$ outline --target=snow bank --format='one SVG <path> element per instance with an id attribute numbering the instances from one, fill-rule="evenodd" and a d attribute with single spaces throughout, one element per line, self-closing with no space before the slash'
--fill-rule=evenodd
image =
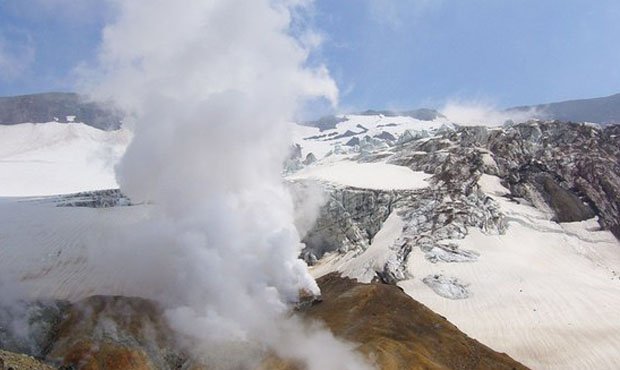
<path id="1" fill-rule="evenodd" d="M 429 185 L 427 181 L 431 176 L 422 172 L 416 172 L 406 167 L 383 163 L 359 163 L 351 161 L 338 162 L 305 168 L 305 169 L 288 177 L 289 180 L 300 180 L 309 179 L 316 180 L 338 185 L 377 190 L 411 190 L 424 188 Z"/>
<path id="2" fill-rule="evenodd" d="M 114 166 L 122 155 L 130 139 L 130 133 L 124 130 L 112 131 L 104 131 L 79 123 L 61 123 L 51 122 L 43 124 L 23 124 L 8 126 L 0 126 L 0 196 L 24 196 L 47 195 L 114 188 L 118 187 L 114 174 Z"/>
<path id="3" fill-rule="evenodd" d="M 525 365 L 538 369 L 617 369 L 620 343 L 620 244 L 608 231 L 599 231 L 595 220 L 563 224 L 552 222 L 547 214 L 522 202 L 518 204 L 500 196 L 507 192 L 496 177 L 484 175 L 480 180 L 483 189 L 497 201 L 506 215 L 509 226 L 505 235 L 486 235 L 471 227 L 466 239 L 449 241 L 464 249 L 473 250 L 481 256 L 475 263 L 432 263 L 418 253 L 411 253 L 408 269 L 416 277 L 399 284 L 409 295 L 445 317 L 469 335 L 501 352 L 505 352 Z M 471 295 L 465 299 L 457 300 L 447 299 L 430 289 L 421 278 L 436 275 L 451 276 L 466 285 Z"/>
<path id="4" fill-rule="evenodd" d="M 620 351 L 620 244 L 609 231 L 601 231 L 596 220 L 559 224 L 550 220 L 551 215 L 533 207 L 520 198 L 518 203 L 504 197 L 509 192 L 495 176 L 483 175 L 479 181 L 482 189 L 498 203 L 508 222 L 508 229 L 504 235 L 487 235 L 475 228 L 469 228 L 467 237 L 461 240 L 442 240 L 447 249 L 425 251 L 421 246 L 412 248 L 407 265 L 408 279 L 399 283 L 406 293 L 446 318 L 467 334 L 535 369 L 617 369 Z M 311 269 L 316 278 L 334 270 L 361 281 L 370 281 L 395 255 L 392 246 L 399 241 L 406 223 L 394 212 L 386 221 L 370 247 L 361 254 L 327 255 Z M 445 254 L 454 251 L 465 252 L 465 259 Z"/>

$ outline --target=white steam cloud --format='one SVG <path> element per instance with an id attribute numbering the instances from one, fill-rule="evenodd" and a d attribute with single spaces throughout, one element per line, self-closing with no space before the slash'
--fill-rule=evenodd
<path id="1" fill-rule="evenodd" d="M 502 110 L 491 104 L 480 102 L 463 102 L 453 101 L 446 104 L 440 111 L 450 120 L 458 124 L 465 125 L 472 125 L 495 126 L 501 125 L 508 121 L 513 121 L 517 123 L 526 121 L 542 117 L 542 113 L 534 109 L 526 110 Z"/>
<path id="2" fill-rule="evenodd" d="M 105 28 L 98 66 L 94 72 L 94 92 L 99 98 L 112 99 L 132 115 L 135 136 L 116 172 L 122 191 L 135 201 L 151 203 L 143 220 L 110 238 L 95 256 L 101 268 L 114 265 L 117 273 L 127 279 L 125 291 L 153 298 L 165 305 L 172 325 L 222 368 L 248 367 L 248 363 L 223 349 L 237 344 L 255 343 L 259 352 L 272 351 L 282 357 L 302 361 L 310 369 L 363 369 L 368 367 L 347 345 L 320 328 L 307 328 L 289 315 L 289 304 L 296 301 L 301 290 L 316 295 L 319 291 L 304 262 L 297 258 L 302 247 L 293 212 L 293 201 L 281 178 L 282 164 L 289 147 L 288 123 L 301 103 L 309 99 L 323 97 L 336 102 L 338 90 L 324 67 L 309 68 L 305 64 L 310 51 L 290 31 L 293 14 L 298 14 L 309 1 L 277 0 L 191 0 L 180 2 L 169 0 L 116 1 L 119 18 Z"/>

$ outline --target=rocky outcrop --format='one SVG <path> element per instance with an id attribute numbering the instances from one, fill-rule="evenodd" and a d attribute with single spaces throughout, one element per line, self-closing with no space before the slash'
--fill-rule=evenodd
<path id="1" fill-rule="evenodd" d="M 343 253 L 351 251 L 363 251 L 369 246 L 375 234 L 380 230 L 382 225 L 402 197 L 403 193 L 384 191 L 365 190 L 349 188 L 332 188 L 328 189 L 329 199 L 322 208 L 316 222 L 303 239 L 306 246 L 302 253 L 302 257 L 308 264 L 313 264 L 326 253 L 336 251 Z"/>
<path id="2" fill-rule="evenodd" d="M 300 144 L 290 145 L 288 155 L 285 159 L 283 166 L 285 172 L 291 172 L 299 170 L 302 166 L 301 167 L 302 150 Z"/>
<path id="3" fill-rule="evenodd" d="M 495 201 L 481 190 L 478 181 L 481 175 L 489 172 L 497 174 L 499 170 L 495 164 L 485 159 L 489 151 L 477 147 L 469 148 L 454 144 L 449 138 L 440 137 L 431 138 L 410 136 L 412 138 L 390 150 L 394 153 L 387 159 L 388 163 L 406 166 L 414 170 L 433 174 L 430 188 L 414 191 L 376 191 L 348 188 L 329 188 L 330 199 L 322 209 L 314 227 L 304 238 L 306 246 L 301 256 L 311 265 L 328 252 L 338 252 L 343 254 L 352 251 L 362 252 L 368 248 L 374 236 L 379 230 L 391 212 L 397 212 L 406 223 L 401 236 L 390 249 L 388 261 L 376 274 L 379 280 L 391 284 L 408 278 L 407 267 L 408 256 L 414 248 L 419 248 L 429 260 L 436 262 L 462 262 L 476 260 L 476 256 L 455 246 L 448 247 L 440 242 L 447 239 L 463 239 L 468 233 L 468 228 L 473 227 L 490 234 L 502 234 L 506 228 L 506 221 Z M 376 155 L 370 151 L 358 155 L 358 161 L 372 161 L 385 154 Z M 447 131 L 445 135 L 450 137 L 455 131 Z"/>
<path id="4" fill-rule="evenodd" d="M 596 215 L 590 206 L 574 193 L 562 186 L 562 180 L 543 170 L 532 170 L 532 166 L 524 166 L 520 169 L 521 181 L 516 183 L 511 184 L 513 188 L 513 195 L 519 195 L 527 199 L 542 199 L 555 215 L 555 219 L 559 222 L 570 222 L 588 220 Z"/>
<path id="5" fill-rule="evenodd" d="M 332 115 L 326 116 L 314 121 L 307 121 L 299 123 L 300 125 L 319 128 L 321 132 L 326 130 L 335 129 L 338 124 L 342 122 L 347 121 L 347 118 L 339 117 Z"/>
<path id="6" fill-rule="evenodd" d="M 620 238 L 620 129 L 618 125 L 609 126 L 602 129 L 592 125 L 555 122 L 530 122 L 512 126 L 504 130 L 492 132 L 486 145 L 493 154 L 500 170 L 500 174 L 514 195 L 533 200 L 537 196 L 545 200 L 546 204 L 554 211 L 558 221 L 579 221 L 597 215 L 602 228 L 611 231 Z"/>
<path id="7" fill-rule="evenodd" d="M 45 356 L 55 340 L 58 326 L 67 316 L 70 304 L 64 301 L 45 300 L 33 302 L 19 300 L 10 302 L 2 302 L 0 309 L 0 349 L 18 353 L 22 353 L 40 358 Z"/>
<path id="8" fill-rule="evenodd" d="M 165 321 L 162 310 L 153 302 L 138 298 L 124 297 L 94 296 L 73 304 L 63 301 L 53 301 L 15 302 L 2 308 L 0 318 L 0 349 L 7 350 L 25 356 L 32 356 L 40 360 L 41 367 L 31 367 L 35 369 L 59 368 L 64 369 L 104 369 L 108 370 L 177 369 L 192 362 L 176 344 L 174 334 Z"/>
<path id="9" fill-rule="evenodd" d="M 303 165 L 307 166 L 317 161 L 317 160 L 316 156 L 312 153 L 308 153 L 302 163 Z"/>
<path id="10" fill-rule="evenodd" d="M 68 312 L 67 318 L 61 322 L 56 331 L 56 338 L 45 358 L 49 361 L 67 367 L 86 369 L 179 369 L 188 359 L 176 348 L 174 335 L 164 319 L 162 312 L 155 303 L 140 298 L 122 297 L 94 296 L 72 305 Z"/>
<path id="11" fill-rule="evenodd" d="M 109 189 L 107 190 L 98 190 L 67 194 L 47 196 L 39 196 L 28 198 L 23 198 L 22 201 L 31 203 L 52 205 L 58 207 L 75 207 L 98 208 L 109 208 L 136 205 L 118 189 Z"/>
<path id="12" fill-rule="evenodd" d="M 0 349 L 0 370 L 7 370 L 11 369 L 18 370 L 56 370 L 56 368 L 42 361 L 36 359 L 30 356 L 24 354 L 5 351 Z"/>
<path id="13" fill-rule="evenodd" d="M 102 190 L 77 193 L 52 197 L 52 201 L 59 207 L 77 207 L 100 208 L 108 208 L 113 207 L 128 206 L 132 205 L 130 199 L 121 193 L 119 189 L 110 189 L 108 190 Z"/>
<path id="14" fill-rule="evenodd" d="M 394 148 L 390 162 L 434 174 L 435 183 L 445 186 L 449 193 L 467 195 L 475 189 L 477 180 L 481 174 L 499 176 L 510 190 L 513 196 L 525 198 L 540 207 L 546 207 L 555 214 L 555 219 L 560 222 L 580 221 L 598 216 L 602 228 L 610 230 L 620 238 L 620 126 L 613 125 L 603 128 L 585 124 L 533 121 L 500 128 L 474 127 L 458 127 L 454 130 L 448 130 L 426 140 L 409 140 Z"/>

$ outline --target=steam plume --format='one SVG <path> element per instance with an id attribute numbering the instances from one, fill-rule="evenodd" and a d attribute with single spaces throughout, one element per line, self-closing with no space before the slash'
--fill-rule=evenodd
<path id="1" fill-rule="evenodd" d="M 506 121 L 523 122 L 533 119 L 539 118 L 544 116 L 542 113 L 534 109 L 521 111 L 513 110 L 502 110 L 490 104 L 482 102 L 465 102 L 451 101 L 444 106 L 440 111 L 453 122 L 464 125 L 475 125 L 496 126 L 504 124 Z"/>
<path id="2" fill-rule="evenodd" d="M 358 369 L 367 367 L 353 353 L 350 347 L 321 329 L 302 329 L 302 325 L 287 315 L 289 303 L 296 301 L 300 290 L 318 294 L 318 289 L 305 264 L 297 258 L 301 248 L 300 239 L 294 224 L 292 199 L 282 183 L 281 167 L 290 142 L 287 125 L 299 105 L 309 98 L 323 97 L 335 102 L 338 89 L 324 67 L 309 68 L 305 66 L 309 51 L 291 36 L 292 17 L 308 5 L 308 1 L 230 0 L 189 0 L 182 3 L 170 0 L 115 1 L 118 12 L 117 20 L 105 28 L 96 76 L 96 96 L 111 98 L 132 115 L 135 136 L 116 172 L 122 191 L 134 200 L 151 204 L 143 220 L 109 240 L 98 256 L 100 266 L 118 265 L 118 273 L 127 278 L 126 291 L 156 299 L 168 307 L 167 314 L 174 327 L 204 350 L 218 348 L 233 343 L 256 343 L 283 356 L 303 361 L 311 369 Z M 224 354 L 222 367 L 245 366 L 238 363 L 227 363 Z"/>

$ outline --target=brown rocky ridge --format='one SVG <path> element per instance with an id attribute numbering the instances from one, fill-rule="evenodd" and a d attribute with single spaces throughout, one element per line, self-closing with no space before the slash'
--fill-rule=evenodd
<path id="1" fill-rule="evenodd" d="M 299 307 L 295 313 L 308 320 L 321 321 L 338 337 L 356 344 L 359 352 L 379 369 L 527 369 L 506 355 L 496 352 L 464 334 L 444 318 L 412 299 L 396 286 L 377 283 L 365 284 L 332 273 L 317 280 L 323 294 L 321 299 Z M 112 370 L 171 369 L 212 369 L 209 365 L 194 360 L 176 344 L 175 336 L 166 323 L 161 311 L 155 303 L 141 298 L 96 296 L 71 305 L 62 305 L 66 308 L 54 317 L 39 318 L 59 323 L 50 326 L 50 342 L 32 350 L 38 354 L 38 361 L 23 354 L 0 352 L 5 365 L 22 361 L 25 365 L 11 366 L 15 369 L 65 369 Z M 266 359 L 257 359 L 256 369 L 304 369 L 303 364 L 287 362 L 268 355 Z M 0 336 L 0 349 L 7 346 L 12 342 Z"/>

